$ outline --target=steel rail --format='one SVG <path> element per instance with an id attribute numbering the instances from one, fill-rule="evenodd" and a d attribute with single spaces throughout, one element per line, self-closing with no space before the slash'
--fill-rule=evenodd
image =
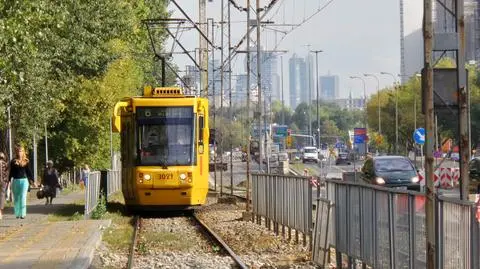
<path id="1" fill-rule="evenodd" d="M 133 268 L 134 262 L 134 256 L 135 248 L 137 241 L 139 230 L 141 226 L 141 219 L 137 214 L 134 218 L 134 231 L 133 233 L 130 247 L 129 252 L 127 267 L 129 269 Z"/>
<path id="2" fill-rule="evenodd" d="M 226 250 L 231 257 L 240 268 L 245 269 L 249 268 L 250 267 L 246 266 L 240 258 L 240 257 L 236 255 L 230 247 L 223 241 L 219 235 L 218 235 L 202 221 L 201 221 L 195 213 L 192 213 L 193 217 L 195 221 L 199 223 L 202 227 L 209 235 L 213 240 L 220 244 L 222 248 Z"/>

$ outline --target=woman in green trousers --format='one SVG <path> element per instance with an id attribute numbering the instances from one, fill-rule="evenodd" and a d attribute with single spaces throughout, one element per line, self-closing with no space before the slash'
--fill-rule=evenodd
<path id="1" fill-rule="evenodd" d="M 9 180 L 12 180 L 12 190 L 14 198 L 14 211 L 16 218 L 24 219 L 26 215 L 26 206 L 27 194 L 29 186 L 29 183 L 33 185 L 33 178 L 32 173 L 29 167 L 29 160 L 27 159 L 24 147 L 20 146 L 16 146 L 16 157 L 10 161 L 10 167 Z"/>

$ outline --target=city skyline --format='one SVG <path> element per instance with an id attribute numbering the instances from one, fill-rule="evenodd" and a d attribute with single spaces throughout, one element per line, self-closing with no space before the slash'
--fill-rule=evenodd
<path id="1" fill-rule="evenodd" d="M 373 73 L 388 72 L 394 74 L 400 74 L 400 18 L 398 2 L 394 2 L 378 0 L 368 0 L 360 2 L 351 2 L 335 1 L 296 30 L 283 37 L 280 32 L 262 30 L 261 45 L 268 50 L 278 49 L 289 51 L 285 53 L 277 53 L 278 56 L 283 56 L 284 74 L 283 72 L 285 101 L 289 99 L 288 86 L 288 60 L 293 53 L 305 57 L 309 54 L 309 50 L 322 49 L 323 53 L 319 54 L 319 75 L 324 75 L 329 73 L 338 74 L 341 86 L 340 97 L 348 97 L 351 90 L 354 97 L 363 96 L 363 87 L 360 81 L 352 81 L 348 78 L 352 75 L 360 75 L 364 73 Z M 289 23 L 288 18 L 302 17 L 305 10 L 316 10 L 320 4 L 328 1 L 286 1 L 276 5 L 273 12 L 266 19 L 280 23 Z M 423 11 L 421 2 L 413 0 L 405 0 L 405 36 L 420 28 Z M 236 44 L 246 31 L 245 14 L 232 7 L 232 46 Z M 220 20 L 220 0 L 207 3 L 207 17 L 214 17 L 216 21 Z M 245 57 L 243 52 L 232 60 L 233 72 L 238 75 L 242 74 L 243 64 Z M 192 48 L 198 47 L 198 35 L 192 34 L 183 34 L 183 41 Z M 183 9 L 195 20 L 198 15 L 198 3 L 192 1 L 190 5 L 186 4 Z M 376 92 L 376 85 L 374 81 L 366 80 L 367 96 Z M 391 78 L 381 78 L 380 88 L 391 86 L 393 82 Z M 174 59 L 181 66 L 182 62 L 188 63 L 186 56 L 178 55 Z M 183 17 L 180 13 L 172 7 L 173 17 Z M 221 37 L 219 25 L 214 30 L 217 38 Z M 251 45 L 255 44 L 256 35 L 254 30 L 251 40 Z M 315 91 L 315 82 L 312 78 L 310 88 Z M 349 31 L 350 35 L 343 36 L 337 33 Z M 263 6 L 270 1 L 260 1 Z M 356 13 L 356 10 L 364 10 L 362 14 Z M 293 2 L 298 3 L 295 11 Z M 245 50 L 244 43 L 239 50 Z M 253 11 L 251 19 L 255 19 Z M 342 20 L 337 14 L 342 14 Z M 273 91 L 272 96 L 278 96 Z M 352 47 L 351 43 L 359 46 Z M 278 59 L 278 68 L 281 63 Z M 277 73 L 280 79 L 282 74 Z M 243 7 L 246 3 L 240 3 Z"/>

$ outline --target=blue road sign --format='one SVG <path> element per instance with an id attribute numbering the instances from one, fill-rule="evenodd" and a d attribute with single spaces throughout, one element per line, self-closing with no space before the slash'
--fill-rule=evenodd
<path id="1" fill-rule="evenodd" d="M 423 128 L 417 128 L 414 132 L 413 136 L 414 140 L 417 144 L 424 144 L 425 142 L 425 129 Z"/>

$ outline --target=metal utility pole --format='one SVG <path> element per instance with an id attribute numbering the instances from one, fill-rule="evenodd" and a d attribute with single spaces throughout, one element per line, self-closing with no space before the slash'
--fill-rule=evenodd
<path id="1" fill-rule="evenodd" d="M 320 138 L 321 134 L 320 113 L 320 109 L 319 105 L 320 103 L 319 84 L 319 75 L 318 58 L 318 54 L 324 51 L 321 50 L 315 50 L 310 52 L 315 53 L 316 57 L 316 85 L 317 105 L 317 116 L 318 134 L 317 143 L 318 143 L 317 147 L 320 148 L 321 148 L 321 142 Z"/>
<path id="2" fill-rule="evenodd" d="M 247 149 L 246 174 L 247 180 L 246 189 L 247 187 L 246 194 L 246 211 L 250 213 L 250 163 L 251 155 L 250 157 L 251 131 L 250 118 L 248 114 L 250 113 L 250 74 L 251 70 L 250 61 L 250 21 L 250 0 L 247 0 L 247 23 L 246 21 L 247 29 L 247 44 L 246 42 L 247 50 L 246 54 L 247 56 L 247 81 L 246 85 L 247 101 L 246 107 L 247 113 L 247 133 L 248 131 L 247 140 Z"/>
<path id="3" fill-rule="evenodd" d="M 229 0 L 228 2 L 228 56 L 228 66 L 229 96 L 229 118 L 232 122 L 233 120 L 232 107 L 232 79 L 231 56 L 231 4 Z M 230 145 L 230 184 L 231 188 L 230 189 L 230 194 L 233 195 L 233 140 L 233 132 L 232 128 L 229 129 Z M 223 62 L 222 60 L 222 64 L 223 66 Z"/>
<path id="4" fill-rule="evenodd" d="M 362 81 L 363 85 L 364 103 L 364 127 L 367 133 L 368 133 L 368 129 L 367 112 L 367 101 L 366 86 L 365 79 L 361 77 L 357 76 L 350 76 L 350 79 L 358 79 Z M 368 149 L 368 145 L 367 141 L 364 141 L 365 147 L 365 157 L 366 157 Z"/>
<path id="5" fill-rule="evenodd" d="M 36 129 L 35 127 L 35 131 L 33 135 L 33 172 L 34 180 L 35 182 L 38 178 L 38 161 L 37 148 L 36 133 Z"/>
<path id="6" fill-rule="evenodd" d="M 377 83 L 377 93 L 378 117 L 378 129 L 380 135 L 382 133 L 381 128 L 381 117 L 380 100 L 380 91 L 379 80 L 377 76 L 373 74 L 364 74 L 365 77 L 374 77 L 376 79 Z"/>
<path id="7" fill-rule="evenodd" d="M 224 102 L 223 103 L 224 97 L 224 66 L 225 65 L 221 64 L 220 68 L 220 88 L 221 86 L 220 93 L 220 112 L 221 118 L 223 121 L 225 120 L 223 108 Z M 224 15 L 224 0 L 221 0 L 221 15 L 222 21 L 220 22 L 221 24 L 221 41 L 220 39 L 221 45 L 221 51 L 220 49 L 221 57 L 221 63 L 223 63 L 224 57 L 224 25 L 223 21 Z M 223 140 L 223 134 L 222 134 L 220 139 L 221 153 L 221 158 L 222 168 L 223 166 L 224 157 Z M 224 168 L 220 169 L 220 196 L 224 195 L 223 194 L 223 169 Z M 215 66 L 214 62 L 212 66 Z"/>
<path id="8" fill-rule="evenodd" d="M 257 110 L 259 134 L 259 171 L 262 172 L 263 155 L 268 156 L 266 149 L 266 142 L 264 145 L 263 142 L 262 119 L 263 117 L 262 95 L 261 72 L 261 54 L 260 56 L 261 48 L 260 44 L 261 40 L 260 38 L 261 34 L 260 23 L 261 23 L 260 18 L 260 1 L 256 0 L 256 20 L 257 26 L 256 30 L 257 42 L 256 50 L 257 74 L 257 85 L 258 99 Z M 267 174 L 269 171 L 269 165 L 267 159 Z M 250 48 L 247 49 L 250 50 Z M 265 136 L 266 139 L 266 133 Z"/>
<path id="9" fill-rule="evenodd" d="M 311 75 L 311 66 L 310 57 L 307 57 L 308 67 L 307 71 L 308 73 L 308 123 L 309 121 L 308 133 L 311 137 L 312 135 L 312 131 L 311 108 L 312 102 Z M 307 44 L 306 46 L 308 50 L 309 52 L 310 50 L 310 44 Z"/>
<path id="10" fill-rule="evenodd" d="M 215 76 L 215 67 L 213 64 L 212 69 L 212 77 L 211 81 L 212 85 L 212 89 L 213 93 L 212 92 L 213 100 L 213 128 L 215 131 L 215 138 L 213 142 L 214 144 L 214 154 L 213 158 L 214 164 L 214 190 L 217 191 L 217 173 L 216 169 L 217 163 L 217 137 L 219 136 L 216 127 L 216 108 L 217 110 L 216 103 L 216 90 L 215 83 L 216 85 Z M 214 64 L 215 60 L 215 45 L 214 22 L 213 18 L 206 20 L 211 20 L 211 29 L 212 33 L 211 34 L 212 42 L 211 49 L 212 61 Z"/>
<path id="11" fill-rule="evenodd" d="M 284 78 L 283 71 L 283 56 L 280 56 L 281 62 L 281 93 L 282 111 L 282 125 L 285 125 L 285 111 L 284 94 L 284 81 L 283 76 Z"/>
<path id="12" fill-rule="evenodd" d="M 390 75 L 393 79 L 395 94 L 395 153 L 398 154 L 399 145 L 398 144 L 399 133 L 397 132 L 399 131 L 398 126 L 398 88 L 399 86 L 396 80 L 396 78 L 393 74 L 386 72 L 381 72 L 381 74 L 386 75 Z"/>
<path id="13" fill-rule="evenodd" d="M 428 269 L 433 269 L 437 268 L 436 263 L 436 251 L 435 216 L 435 203 L 436 199 L 435 194 L 434 180 L 433 149 L 434 117 L 433 94 L 433 67 L 432 63 L 433 47 L 433 29 L 432 6 L 432 0 L 424 0 L 423 28 L 424 46 L 424 72 L 422 76 L 422 87 L 424 99 L 425 123 L 426 137 L 425 141 L 426 151 L 425 173 L 426 179 L 426 206 L 425 210 L 426 218 L 426 232 L 427 250 L 426 265 Z"/>
<path id="14" fill-rule="evenodd" d="M 13 155 L 12 138 L 12 134 L 11 117 L 11 106 L 8 106 L 7 108 L 8 126 L 8 137 L 9 155 L 9 160 L 11 160 L 13 159 Z"/>
<path id="15" fill-rule="evenodd" d="M 44 124 L 45 138 L 45 164 L 48 162 L 48 138 L 47 125 L 46 123 Z"/>
<path id="16" fill-rule="evenodd" d="M 459 132 L 460 138 L 459 142 L 460 164 L 460 200 L 468 200 L 469 188 L 469 157 L 471 149 L 470 147 L 469 130 L 468 111 L 469 96 L 467 86 L 465 66 L 465 46 L 464 1 L 458 0 L 456 2 L 456 28 L 458 35 L 458 47 L 456 55 L 457 76 L 458 86 L 459 126 Z"/>
<path id="17" fill-rule="evenodd" d="M 199 0 L 199 26 L 200 34 L 199 38 L 200 68 L 200 94 L 208 98 L 208 58 L 207 39 L 204 37 L 207 32 L 206 9 L 206 0 Z"/>

